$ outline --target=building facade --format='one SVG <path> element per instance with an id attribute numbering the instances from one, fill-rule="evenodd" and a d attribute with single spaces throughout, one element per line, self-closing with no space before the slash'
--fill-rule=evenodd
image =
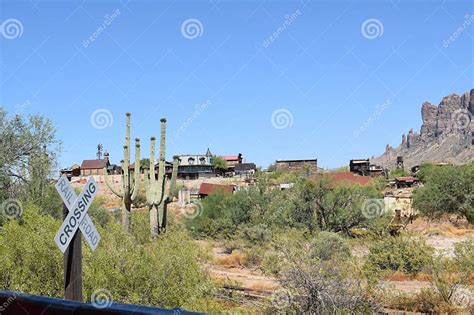
<path id="1" fill-rule="evenodd" d="M 276 168 L 276 170 L 281 171 L 295 171 L 304 172 L 306 171 L 311 174 L 316 174 L 318 170 L 317 165 L 317 159 L 297 159 L 293 160 L 277 160 L 275 164 Z"/>

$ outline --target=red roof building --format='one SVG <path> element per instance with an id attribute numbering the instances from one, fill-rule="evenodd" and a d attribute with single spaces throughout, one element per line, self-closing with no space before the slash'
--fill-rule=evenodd
<path id="1" fill-rule="evenodd" d="M 96 159 L 92 160 L 83 160 L 82 164 L 81 165 L 81 175 L 104 175 L 104 168 L 107 168 L 110 164 L 108 159 Z"/>
<path id="2" fill-rule="evenodd" d="M 242 154 L 238 154 L 240 155 L 224 156 L 220 157 L 227 162 L 228 166 L 231 168 L 235 167 L 235 165 L 242 163 L 243 157 L 242 159 Z"/>
<path id="3" fill-rule="evenodd" d="M 330 184 L 334 186 L 341 184 L 354 184 L 365 185 L 369 184 L 372 180 L 372 178 L 368 176 L 362 176 L 349 172 L 335 172 L 333 173 L 327 173 L 326 175 L 328 176 Z"/>
<path id="4" fill-rule="evenodd" d="M 234 189 L 234 186 L 228 185 L 223 185 L 207 183 L 202 183 L 199 190 L 199 194 L 202 198 L 203 197 L 207 196 L 217 191 L 221 190 L 226 193 L 233 193 Z"/>

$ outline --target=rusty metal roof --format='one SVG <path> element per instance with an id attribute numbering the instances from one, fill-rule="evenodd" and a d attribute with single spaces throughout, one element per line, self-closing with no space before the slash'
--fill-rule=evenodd
<path id="1" fill-rule="evenodd" d="M 199 194 L 204 195 L 209 195 L 214 192 L 218 190 L 222 190 L 227 193 L 232 193 L 234 190 L 234 186 L 228 185 L 222 185 L 207 183 L 202 183 L 199 190 Z"/>
<path id="2" fill-rule="evenodd" d="M 103 168 L 108 166 L 108 160 L 104 159 L 97 159 L 93 160 L 83 160 L 82 164 L 81 165 L 81 169 L 103 169 Z"/>

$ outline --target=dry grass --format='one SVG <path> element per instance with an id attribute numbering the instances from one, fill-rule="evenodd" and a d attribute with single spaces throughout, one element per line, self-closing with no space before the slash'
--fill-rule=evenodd
<path id="1" fill-rule="evenodd" d="M 422 282 L 430 282 L 432 279 L 430 275 L 426 273 L 421 272 L 414 274 L 416 275 L 411 275 L 404 273 L 400 271 L 396 271 L 386 277 L 387 280 L 393 281 L 397 282 L 410 281 L 414 280 Z"/>
<path id="2" fill-rule="evenodd" d="M 226 267 L 231 268 L 241 267 L 245 265 L 247 259 L 246 255 L 239 251 L 233 251 L 231 255 L 220 257 L 216 257 L 214 260 L 215 264 L 217 265 Z"/>
<path id="3" fill-rule="evenodd" d="M 395 271 L 394 273 L 390 274 L 387 278 L 388 280 L 393 281 L 406 281 L 411 280 L 411 277 L 408 275 L 400 271 Z"/>
<path id="4" fill-rule="evenodd" d="M 267 281 L 255 281 L 255 283 L 253 283 L 248 287 L 251 289 L 256 290 L 269 291 L 273 291 L 280 287 L 279 286 L 277 283 L 270 283 Z"/>

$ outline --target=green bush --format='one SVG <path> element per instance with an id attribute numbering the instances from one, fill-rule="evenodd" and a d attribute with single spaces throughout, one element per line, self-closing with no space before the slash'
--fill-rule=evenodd
<path id="1" fill-rule="evenodd" d="M 263 224 L 257 224 L 259 225 L 251 226 L 247 226 L 243 228 L 242 229 L 242 235 L 243 239 L 255 245 L 256 244 L 263 244 L 269 242 L 271 238 L 271 233 L 267 226 Z"/>
<path id="2" fill-rule="evenodd" d="M 322 231 L 310 242 L 310 246 L 309 253 L 311 258 L 317 258 L 323 260 L 329 260 L 334 258 L 347 259 L 351 257 L 350 248 L 343 238 L 339 235 L 335 233 L 330 232 Z"/>
<path id="3" fill-rule="evenodd" d="M 140 244 L 134 235 L 125 233 L 119 224 L 110 222 L 103 228 L 97 225 L 102 240 L 95 252 L 91 252 L 84 241 L 83 246 L 83 281 L 85 301 L 89 300 L 94 292 L 107 290 L 115 302 L 143 304 L 168 308 L 180 307 L 192 310 L 206 310 L 215 306 L 209 299 L 213 294 L 213 286 L 202 266 L 206 258 L 201 252 L 200 248 L 182 231 L 170 230 L 159 237 L 156 241 Z M 54 236 L 62 222 L 48 215 L 42 215 L 39 208 L 29 204 L 24 206 L 22 221 L 8 220 L 0 231 L 0 289 L 57 297 L 63 297 L 63 256 L 54 243 Z"/>
<path id="4" fill-rule="evenodd" d="M 412 274 L 423 271 L 429 263 L 434 252 L 434 249 L 426 244 L 422 239 L 406 236 L 401 236 L 397 237 L 388 237 L 374 245 L 370 250 L 369 254 L 366 258 L 366 269 L 370 272 L 378 270 L 384 271 L 400 271 L 405 273 Z"/>
<path id="5" fill-rule="evenodd" d="M 426 216 L 430 218 L 438 218 L 444 215 L 455 215 L 466 218 L 470 223 L 474 223 L 474 164 L 460 166 L 447 166 L 429 167 L 424 170 L 423 177 L 425 181 L 425 185 L 416 189 L 413 196 L 413 206 Z"/>

